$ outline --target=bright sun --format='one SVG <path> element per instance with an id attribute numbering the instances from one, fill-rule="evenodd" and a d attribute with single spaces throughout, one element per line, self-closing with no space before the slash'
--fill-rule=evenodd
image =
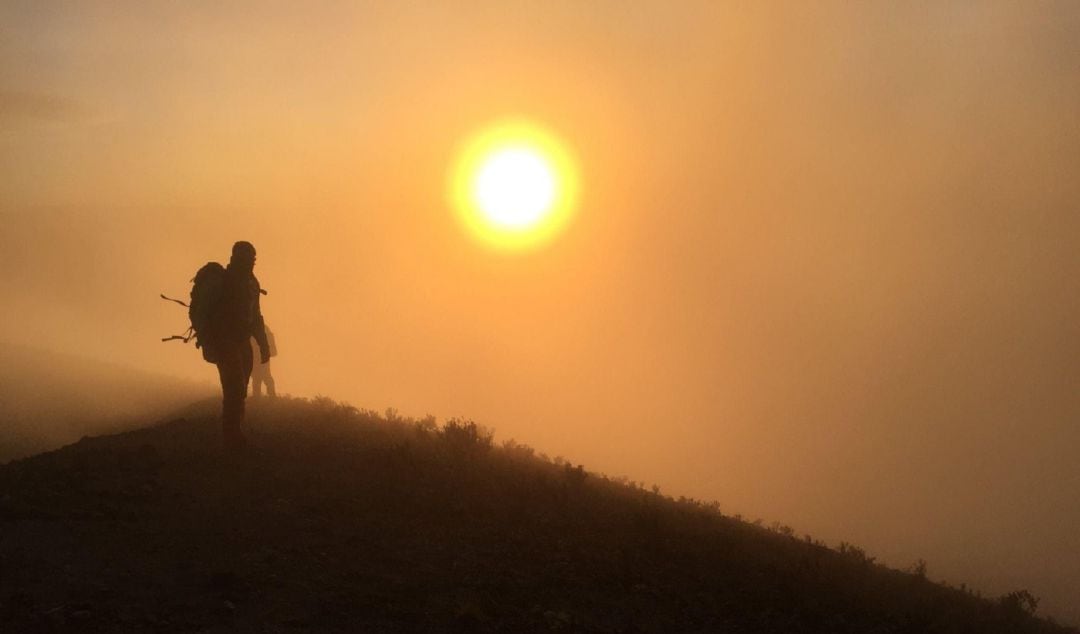
<path id="1" fill-rule="evenodd" d="M 564 145 L 549 132 L 532 123 L 521 120 L 508 120 L 491 126 L 467 143 L 452 174 L 451 193 L 454 205 L 464 223 L 476 237 L 495 247 L 509 249 L 520 249 L 538 246 L 550 240 L 565 224 L 571 214 L 577 191 L 576 170 Z"/>

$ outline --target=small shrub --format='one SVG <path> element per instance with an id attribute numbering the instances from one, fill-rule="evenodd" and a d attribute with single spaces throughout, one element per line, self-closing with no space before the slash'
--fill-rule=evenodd
<path id="1" fill-rule="evenodd" d="M 1037 609 L 1039 599 L 1026 590 L 1022 589 L 1002 596 L 998 600 L 1001 606 L 1010 614 L 1016 616 L 1033 616 Z"/>
<path id="2" fill-rule="evenodd" d="M 436 419 L 433 415 L 429 415 L 424 418 L 414 423 L 414 428 L 419 435 L 427 436 L 437 432 L 438 428 Z"/>
<path id="3" fill-rule="evenodd" d="M 867 556 L 866 552 L 861 548 L 846 542 L 841 542 L 839 549 L 840 554 L 854 561 L 865 564 L 871 564 L 875 561 L 874 557 Z"/>
<path id="4" fill-rule="evenodd" d="M 451 447 L 471 451 L 488 451 L 492 447 L 493 433 L 471 421 L 455 418 L 445 422 L 441 433 L 443 438 Z"/>
<path id="5" fill-rule="evenodd" d="M 586 479 L 587 475 L 582 465 L 578 464 L 575 468 L 571 463 L 566 463 L 563 468 L 565 478 L 571 485 L 580 486 Z"/>
<path id="6" fill-rule="evenodd" d="M 514 439 L 508 439 L 501 444 L 503 451 L 511 458 L 515 460 L 524 461 L 530 460 L 534 457 L 535 453 L 534 449 L 527 445 L 516 442 Z"/>
<path id="7" fill-rule="evenodd" d="M 784 536 L 789 537 L 793 537 L 794 531 L 790 526 L 782 524 L 778 522 L 774 522 L 771 526 L 772 531 Z"/>

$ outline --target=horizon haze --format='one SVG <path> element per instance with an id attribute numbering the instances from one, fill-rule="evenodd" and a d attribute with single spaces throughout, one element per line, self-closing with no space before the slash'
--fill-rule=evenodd
<path id="1" fill-rule="evenodd" d="M 186 298 L 194 272 L 208 261 L 227 261 L 233 241 L 248 240 L 259 250 L 255 273 L 268 292 L 261 306 L 281 353 L 272 361 L 279 391 L 298 396 L 325 395 L 374 410 L 470 419 L 549 455 L 661 488 L 665 494 L 718 501 L 723 513 L 785 524 L 828 543 L 851 542 L 896 568 L 926 560 L 929 578 L 967 584 L 990 596 L 1025 588 L 1042 599 L 1038 613 L 1080 625 L 1080 200 L 1080 4 L 1066 2 L 826 3 L 550 3 L 482 1 L 465 6 L 238 3 L 222 6 L 155 2 L 108 5 L 14 2 L 0 6 L 0 238 L 0 341 L 53 350 L 198 383 L 217 382 L 216 371 L 189 345 L 159 340 L 187 328 L 187 312 L 157 295 Z M 471 235 L 455 213 L 451 177 L 470 139 L 512 116 L 533 122 L 558 136 L 575 168 L 573 213 L 548 240 L 529 250 L 496 249 Z"/>

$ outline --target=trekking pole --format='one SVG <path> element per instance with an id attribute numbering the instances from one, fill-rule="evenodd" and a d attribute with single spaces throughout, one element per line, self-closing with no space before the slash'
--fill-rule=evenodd
<path id="1" fill-rule="evenodd" d="M 190 327 L 183 335 L 175 335 L 168 337 L 162 338 L 161 341 L 165 342 L 173 340 L 180 340 L 184 343 L 188 343 L 192 339 L 195 337 L 194 327 Z"/>
<path id="2" fill-rule="evenodd" d="M 185 331 L 183 335 L 174 335 L 171 337 L 162 337 L 161 340 L 164 341 L 171 341 L 177 339 L 186 343 L 191 340 L 195 338 L 195 329 L 193 325 Z"/>
<path id="3" fill-rule="evenodd" d="M 180 300 L 171 298 L 162 293 L 160 296 L 162 299 L 177 303 L 178 304 L 185 307 L 189 307 L 188 303 L 185 303 Z"/>

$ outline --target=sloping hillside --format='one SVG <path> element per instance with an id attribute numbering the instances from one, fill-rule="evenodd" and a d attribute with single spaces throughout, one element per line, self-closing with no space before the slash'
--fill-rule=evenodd
<path id="1" fill-rule="evenodd" d="M 0 462 L 56 448 L 75 441 L 85 435 L 108 433 L 145 425 L 147 420 L 161 417 L 184 404 L 213 394 L 213 385 L 179 381 L 172 377 L 148 373 L 124 366 L 33 347 L 0 342 Z"/>
<path id="2" fill-rule="evenodd" d="M 619 484 L 569 465 L 550 463 L 519 445 L 493 446 L 488 435 L 471 423 L 391 420 L 326 401 L 280 400 L 251 408 L 253 451 L 241 457 L 222 456 L 215 405 L 209 401 L 193 406 L 170 422 L 118 435 L 86 439 L 60 450 L 0 466 L 0 631 L 353 631 L 836 632 L 1073 632 L 1030 617 L 1025 594 L 991 601 L 935 584 L 916 574 L 880 568 L 855 547 L 837 550 L 731 519 L 706 506 Z"/>

